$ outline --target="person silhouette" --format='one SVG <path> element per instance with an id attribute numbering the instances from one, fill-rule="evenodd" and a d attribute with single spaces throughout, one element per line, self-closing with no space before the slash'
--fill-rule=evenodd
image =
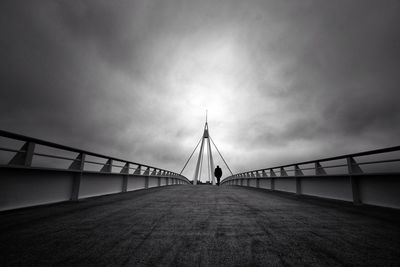
<path id="1" fill-rule="evenodd" d="M 214 175 L 217 179 L 217 184 L 219 187 L 220 183 L 220 179 L 222 175 L 222 169 L 217 165 L 216 169 L 215 167 Z"/>

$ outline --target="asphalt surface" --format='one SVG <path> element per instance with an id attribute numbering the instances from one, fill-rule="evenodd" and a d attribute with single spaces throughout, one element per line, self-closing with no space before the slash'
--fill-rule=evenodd
<path id="1" fill-rule="evenodd" d="M 0 213 L 0 266 L 190 266 L 376 266 L 400 266 L 400 216 L 397 210 L 352 205 L 347 203 L 327 201 L 271 192 L 265 190 L 236 187 L 188 186 L 170 186 L 69 202 Z"/>

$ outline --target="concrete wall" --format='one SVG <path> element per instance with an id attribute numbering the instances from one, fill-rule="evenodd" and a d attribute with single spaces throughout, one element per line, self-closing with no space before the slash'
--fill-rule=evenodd
<path id="1" fill-rule="evenodd" d="M 257 186 L 256 183 L 256 179 L 253 179 L 249 180 L 249 186 L 252 187 L 256 187 Z"/>
<path id="2" fill-rule="evenodd" d="M 352 201 L 352 193 L 350 181 L 349 177 L 309 177 L 305 178 L 301 178 L 301 193 L 305 195 L 317 196 L 322 197 L 335 199 L 348 201 Z"/>
<path id="3" fill-rule="evenodd" d="M 261 178 L 259 184 L 260 188 L 269 189 L 271 189 L 271 179 Z"/>
<path id="4" fill-rule="evenodd" d="M 73 179 L 73 173 L 61 172 L 53 172 L 49 171 L 45 173 L 37 170 L 30 170 L 28 176 L 26 170 L 16 169 L 0 169 L 0 210 L 4 210 L 36 205 L 69 200 L 71 196 Z"/>
<path id="5" fill-rule="evenodd" d="M 287 192 L 296 192 L 296 183 L 295 178 L 287 177 L 282 177 L 284 178 L 275 179 L 275 190 Z"/>
<path id="6" fill-rule="evenodd" d="M 79 173 L 61 170 L 38 169 L 30 168 L 12 168 L 2 167 L 0 170 L 0 211 L 5 210 L 51 203 L 71 200 L 74 179 Z M 83 198 L 122 192 L 123 186 L 123 175 L 115 173 L 111 174 L 105 173 L 83 172 L 79 190 L 79 198 Z M 128 175 L 127 191 L 131 191 L 145 188 L 145 181 L 146 177 L 140 176 Z M 148 177 L 148 184 L 149 188 L 158 186 L 158 177 Z M 165 186 L 166 178 L 161 178 L 161 184 Z"/>
<path id="7" fill-rule="evenodd" d="M 358 186 L 358 190 L 361 203 L 366 204 L 393 208 L 400 209 L 400 177 L 397 175 L 365 175 L 361 176 L 355 176 Z M 314 176 L 304 176 L 300 178 L 300 182 L 301 194 L 331 199 L 349 201 L 353 201 L 352 186 L 349 176 L 327 176 L 320 177 Z M 296 178 L 292 177 L 274 177 L 275 185 L 275 190 L 287 192 L 296 193 Z M 271 178 L 260 178 L 259 187 L 265 189 L 271 189 Z M 240 185 L 240 182 L 233 181 L 230 185 Z M 250 187 L 256 183 L 254 178 L 250 183 Z M 247 186 L 247 181 L 243 181 L 243 186 Z"/>
<path id="8" fill-rule="evenodd" d="M 358 179 L 359 189 L 361 201 L 362 203 L 374 205 L 383 206 L 400 209 L 400 176 L 381 177 L 383 176 L 367 176 Z"/>
<path id="9" fill-rule="evenodd" d="M 149 188 L 153 187 L 157 187 L 158 185 L 158 178 L 156 177 L 149 177 L 149 182 L 148 184 Z"/>
<path id="10" fill-rule="evenodd" d="M 145 177 L 139 176 L 130 176 L 129 175 L 128 180 L 127 190 L 130 191 L 141 189 L 145 188 Z"/>
<path id="11" fill-rule="evenodd" d="M 87 173 L 82 176 L 79 194 L 79 198 L 83 198 L 102 195 L 121 192 L 122 191 L 123 175 L 115 175 L 96 173 Z M 58 177 L 53 177 L 56 179 Z"/>

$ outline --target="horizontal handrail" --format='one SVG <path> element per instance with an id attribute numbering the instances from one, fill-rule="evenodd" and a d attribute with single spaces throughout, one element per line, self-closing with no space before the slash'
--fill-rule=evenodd
<path id="1" fill-rule="evenodd" d="M 102 158 L 125 162 L 128 162 L 132 164 L 150 168 L 159 169 L 161 169 L 153 166 L 135 162 L 126 160 L 97 153 L 68 146 L 55 143 L 36 138 L 31 137 L 6 131 L 2 130 L 0 130 L 0 136 L 5 137 L 16 140 L 31 142 L 42 145 L 50 147 L 68 151 L 80 153 L 97 157 Z"/>
<path id="2" fill-rule="evenodd" d="M 357 164 L 359 165 L 366 165 L 370 164 L 383 163 L 396 162 L 400 161 L 400 159 L 392 159 L 388 160 L 383 160 L 375 161 L 361 162 Z"/>
<path id="3" fill-rule="evenodd" d="M 323 162 L 336 160 L 340 159 L 344 159 L 350 157 L 356 157 L 370 155 L 384 153 L 398 151 L 400 150 L 400 146 L 395 146 L 393 147 L 392 147 L 381 149 L 374 150 L 351 154 L 344 154 L 346 155 L 332 157 L 319 159 L 317 160 L 313 160 L 301 162 L 290 164 L 283 165 L 269 168 L 254 170 L 252 172 L 278 168 L 284 167 L 288 167 L 296 165 L 300 165 L 309 164 L 317 162 Z M 245 173 L 247 172 L 242 172 Z"/>
<path id="4" fill-rule="evenodd" d="M 108 164 L 104 163 L 93 161 L 86 160 L 82 162 L 92 164 L 100 165 L 103 166 Z"/>
<path id="5" fill-rule="evenodd" d="M 35 153 L 33 154 L 38 156 L 45 157 L 60 159 L 68 160 L 72 161 L 76 159 L 75 158 L 65 157 L 61 156 L 53 155 L 42 153 Z M 24 152 L 22 151 L 17 151 L 20 152 Z"/>
<path id="6" fill-rule="evenodd" d="M 30 160 L 32 161 L 33 156 L 38 156 L 71 161 L 72 163 L 79 162 L 83 164 L 86 163 L 100 165 L 109 168 L 116 167 L 121 168 L 126 171 L 131 170 L 135 170 L 134 174 L 141 175 L 151 175 L 162 176 L 166 176 L 174 178 L 178 178 L 190 182 L 187 178 L 177 173 L 149 165 L 114 157 L 68 146 L 44 140 L 23 135 L 2 130 L 0 130 L 0 137 L 3 137 L 15 140 L 26 142 L 26 144 L 31 143 L 70 152 L 78 153 L 80 155 L 92 156 L 98 158 L 106 159 L 108 161 L 104 163 L 89 160 L 69 157 L 67 156 L 54 155 L 46 153 L 39 153 L 31 150 Z M 3 151 L 17 153 L 17 155 L 21 153 L 26 154 L 30 153 L 25 147 L 20 149 L 15 149 L 3 147 L 0 147 L 0 151 Z M 118 165 L 109 163 L 113 161 L 121 162 L 128 165 Z M 138 166 L 135 168 L 129 165 L 130 164 Z M 10 162 L 8 165 L 15 165 Z"/>
<path id="7" fill-rule="evenodd" d="M 301 171 L 306 171 L 313 170 L 321 172 L 319 175 L 327 175 L 324 170 L 330 168 L 347 167 L 348 173 L 346 174 L 364 173 L 358 165 L 366 165 L 397 162 L 400 162 L 400 158 L 394 158 L 383 160 L 376 160 L 360 162 L 358 163 L 353 159 L 362 156 L 374 155 L 398 151 L 400 151 L 400 146 L 394 146 L 385 148 L 361 152 L 332 157 L 323 158 L 315 160 L 306 161 L 272 167 L 253 170 L 243 172 L 235 174 L 226 178 L 222 180 L 222 182 L 227 181 L 233 179 L 249 179 L 267 177 L 277 178 L 286 176 L 286 173 L 295 173 L 289 177 L 305 176 Z M 343 164 L 336 164 L 324 166 L 320 165 L 320 163 L 338 160 L 344 160 L 344 158 L 347 162 Z M 307 164 L 315 164 L 315 167 L 298 167 Z M 267 174 L 268 171 L 273 172 L 273 174 L 280 174 L 277 176 Z M 289 167 L 294 167 L 291 169 L 284 169 Z M 316 174 L 313 176 L 317 176 L 317 172 Z"/>

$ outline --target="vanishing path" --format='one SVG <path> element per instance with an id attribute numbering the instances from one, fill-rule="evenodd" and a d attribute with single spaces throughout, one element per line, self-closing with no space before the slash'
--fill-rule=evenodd
<path id="1" fill-rule="evenodd" d="M 77 202 L 63 203 L 0 213 L 0 266 L 58 265 L 103 266 L 165 265 L 178 266 L 251 266 L 258 265 L 293 266 L 309 265 L 336 266 L 349 265 L 400 266 L 400 211 L 361 206 L 356 207 L 346 203 L 333 202 L 269 192 L 265 190 L 236 187 L 188 186 L 169 186 L 83 200 Z"/>

